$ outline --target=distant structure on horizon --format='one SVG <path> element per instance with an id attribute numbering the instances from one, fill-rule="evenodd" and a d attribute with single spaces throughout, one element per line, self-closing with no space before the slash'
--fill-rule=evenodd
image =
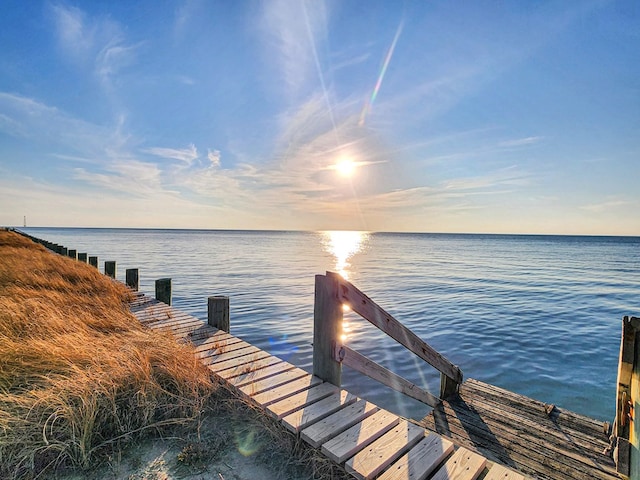
<path id="1" fill-rule="evenodd" d="M 23 227 L 27 227 L 26 214 L 23 219 Z"/>

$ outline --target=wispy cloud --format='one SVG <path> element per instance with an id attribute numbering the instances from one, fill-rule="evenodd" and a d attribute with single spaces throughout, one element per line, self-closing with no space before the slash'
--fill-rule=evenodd
<path id="1" fill-rule="evenodd" d="M 628 206 L 634 203 L 628 200 L 620 199 L 611 199 L 599 203 L 595 203 L 581 206 L 581 209 L 589 211 L 593 213 L 600 213 L 604 212 L 619 209 L 617 208 Z"/>
<path id="2" fill-rule="evenodd" d="M 281 74 L 289 93 L 296 95 L 306 86 L 313 75 L 316 68 L 317 54 L 316 50 L 326 37 L 328 14 L 325 3 L 321 0 L 317 1 L 304 0 L 299 2 L 290 2 L 286 0 L 275 0 L 264 3 L 262 26 L 269 44 L 275 56 Z"/>
<path id="3" fill-rule="evenodd" d="M 128 44 L 122 27 L 109 17 L 89 17 L 85 12 L 78 8 L 61 4 L 51 5 L 51 8 L 57 41 L 67 58 L 75 63 L 83 65 L 93 73 L 106 89 L 112 89 L 114 84 L 114 77 L 124 68 L 134 63 L 140 44 Z"/>
<path id="4" fill-rule="evenodd" d="M 145 153 L 149 153 L 159 157 L 178 160 L 189 166 L 198 158 L 198 154 L 197 149 L 194 144 L 191 144 L 185 148 L 180 149 L 157 147 L 150 148 L 142 150 Z"/>
<path id="5" fill-rule="evenodd" d="M 529 137 L 521 138 L 499 142 L 498 145 L 500 147 L 507 148 L 527 146 L 535 144 L 540 142 L 545 138 L 541 136 L 531 136 Z"/>

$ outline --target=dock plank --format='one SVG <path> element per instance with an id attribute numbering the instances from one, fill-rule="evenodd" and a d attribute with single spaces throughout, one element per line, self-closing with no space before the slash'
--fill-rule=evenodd
<path id="1" fill-rule="evenodd" d="M 379 410 L 377 406 L 364 400 L 359 400 L 354 403 L 345 407 L 301 431 L 301 438 L 314 447 L 317 448 L 324 443 Z"/>
<path id="2" fill-rule="evenodd" d="M 310 377 L 312 376 L 300 368 L 295 368 L 264 379 L 259 380 L 238 388 L 238 391 L 249 397 L 253 397 L 261 393 L 303 377 Z"/>
<path id="3" fill-rule="evenodd" d="M 229 384 L 237 387 L 241 387 L 246 385 L 283 372 L 294 369 L 295 367 L 287 362 L 281 361 L 265 368 L 257 369 L 252 369 L 253 363 L 248 364 L 246 367 L 245 372 L 238 376 L 230 378 L 227 378 Z"/>
<path id="4" fill-rule="evenodd" d="M 323 399 L 338 391 L 338 388 L 331 384 L 327 383 L 323 383 L 314 387 L 273 403 L 267 407 L 267 411 L 274 417 L 279 420 L 318 401 Z"/>
<path id="5" fill-rule="evenodd" d="M 398 424 L 401 418 L 385 410 L 381 409 L 345 431 L 323 444 L 321 448 L 321 452 L 334 461 L 341 464 Z"/>
<path id="6" fill-rule="evenodd" d="M 405 454 L 390 468 L 379 477 L 379 480 L 424 480 L 440 465 L 443 460 L 449 456 L 454 449 L 454 444 L 450 441 L 438 435 L 431 433 L 425 437 Z"/>
<path id="7" fill-rule="evenodd" d="M 258 370 L 272 366 L 284 362 L 280 358 L 272 356 L 268 356 L 258 360 L 256 360 L 249 358 L 247 362 L 239 364 L 233 368 L 217 372 L 217 375 L 226 380 L 229 381 L 236 377 L 244 375 L 249 372 Z"/>
<path id="8" fill-rule="evenodd" d="M 344 390 L 333 392 L 330 396 L 294 412 L 282 418 L 282 424 L 291 431 L 296 433 L 340 410 L 341 409 L 358 401 L 358 397 Z"/>
<path id="9" fill-rule="evenodd" d="M 464 448 L 460 447 L 445 463 L 435 474 L 431 480 L 475 480 L 481 474 L 485 467 L 487 460 L 480 455 Z"/>
<path id="10" fill-rule="evenodd" d="M 287 383 L 257 394 L 252 397 L 252 400 L 263 408 L 267 407 L 271 404 L 303 391 L 322 383 L 322 380 L 315 376 L 309 374 Z"/>
<path id="11" fill-rule="evenodd" d="M 345 469 L 354 476 L 361 480 L 368 480 L 376 476 L 390 465 L 423 438 L 425 433 L 424 429 L 408 422 L 402 419 L 396 426 L 373 442 L 366 448 L 356 454 L 346 462 Z"/>
<path id="12" fill-rule="evenodd" d="M 484 478 L 484 480 L 526 480 L 524 476 L 499 464 L 494 464 L 487 475 Z"/>
<path id="13" fill-rule="evenodd" d="M 252 354 L 234 358 L 224 361 L 215 363 L 208 365 L 209 370 L 215 373 L 218 373 L 230 369 L 240 368 L 245 365 L 252 362 L 265 359 L 269 357 L 272 357 L 269 353 L 262 350 L 260 350 Z"/>

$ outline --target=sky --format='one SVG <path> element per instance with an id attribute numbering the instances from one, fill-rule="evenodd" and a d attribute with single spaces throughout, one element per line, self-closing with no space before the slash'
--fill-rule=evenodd
<path id="1" fill-rule="evenodd" d="M 0 225 L 44 226 L 499 233 L 640 235 L 640 3 L 633 1 L 381 1 L 377 0 L 169 1 L 42 1 L 4 0 L 0 17 Z"/>

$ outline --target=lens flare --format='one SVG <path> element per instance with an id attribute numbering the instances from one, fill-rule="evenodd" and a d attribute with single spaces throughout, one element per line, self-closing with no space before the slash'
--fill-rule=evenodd
<path id="1" fill-rule="evenodd" d="M 378 94 L 391 59 L 393 55 L 397 42 L 403 29 L 404 22 L 401 22 L 398 28 L 384 61 L 375 86 L 372 92 L 370 99 L 365 103 L 360 116 L 359 125 L 363 127 L 367 116 L 370 112 L 376 99 Z"/>

